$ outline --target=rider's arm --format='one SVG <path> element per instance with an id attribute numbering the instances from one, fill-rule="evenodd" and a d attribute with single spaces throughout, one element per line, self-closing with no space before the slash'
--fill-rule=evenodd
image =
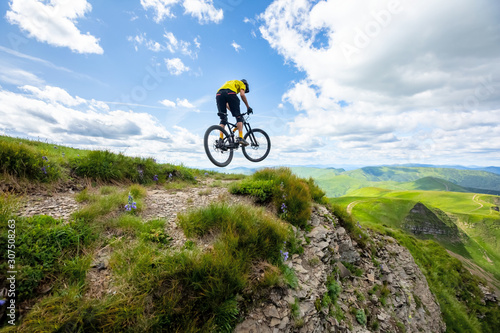
<path id="1" fill-rule="evenodd" d="M 226 103 L 226 106 L 227 110 L 230 110 L 230 108 L 228 103 Z"/>
<path id="2" fill-rule="evenodd" d="M 250 107 L 247 100 L 245 93 L 245 91 L 246 90 L 242 89 L 241 88 L 240 93 L 241 98 L 245 104 L 248 110 Z"/>

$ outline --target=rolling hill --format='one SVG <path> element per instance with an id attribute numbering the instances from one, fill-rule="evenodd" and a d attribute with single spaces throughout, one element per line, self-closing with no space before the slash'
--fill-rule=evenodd
<path id="1" fill-rule="evenodd" d="M 313 177 L 326 193 L 328 197 L 338 197 L 348 194 L 350 191 L 366 187 L 376 187 L 397 190 L 411 190 L 415 189 L 426 190 L 466 192 L 493 194 L 500 194 L 500 175 L 493 173 L 479 170 L 424 167 L 382 166 L 368 167 L 347 171 L 340 171 L 343 169 L 299 168 L 292 168 L 293 172 L 302 177 Z"/>

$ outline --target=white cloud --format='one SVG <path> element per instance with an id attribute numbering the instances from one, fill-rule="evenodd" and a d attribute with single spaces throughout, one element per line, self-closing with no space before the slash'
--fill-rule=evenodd
<path id="1" fill-rule="evenodd" d="M 240 48 L 241 49 L 243 48 L 233 40 L 232 44 L 230 45 L 236 50 L 234 51 L 239 52 Z"/>
<path id="2" fill-rule="evenodd" d="M 41 85 L 44 81 L 32 73 L 23 70 L 18 68 L 11 68 L 0 66 L 0 81 L 3 82 L 19 86 L 19 85 L 30 84 Z"/>
<path id="3" fill-rule="evenodd" d="M 261 34 L 284 58 L 306 74 L 306 78 L 298 82 L 283 96 L 283 101 L 291 103 L 300 114 L 288 125 L 294 135 L 325 136 L 332 139 L 335 145 L 374 157 L 392 156 L 404 159 L 413 153 L 436 158 L 459 158 L 457 151 L 463 152 L 462 160 L 482 158 L 499 160 L 486 146 L 476 142 L 475 129 L 480 128 L 487 134 L 488 142 L 499 141 L 500 124 L 494 119 L 499 119 L 500 85 L 500 22 L 495 14 L 500 8 L 500 4 L 492 0 L 444 0 L 438 3 L 430 0 L 415 2 L 404 0 L 341 1 L 275 0 L 259 18 Z"/>
<path id="4" fill-rule="evenodd" d="M 177 106 L 178 106 L 186 108 L 193 108 L 196 107 L 187 100 L 188 99 L 183 99 L 177 98 Z"/>
<path id="5" fill-rule="evenodd" d="M 201 43 L 199 41 L 199 37 L 197 37 L 194 39 L 194 43 L 196 47 L 196 48 L 200 49 L 201 45 Z"/>
<path id="6" fill-rule="evenodd" d="M 176 4 L 180 2 L 180 0 L 141 0 L 140 2 L 144 9 L 152 9 L 156 12 L 155 20 L 158 24 L 166 18 L 172 18 L 176 16 L 171 12 L 171 7 Z"/>
<path id="7" fill-rule="evenodd" d="M 168 130 L 154 117 L 147 113 L 117 110 L 111 110 L 105 102 L 93 100 L 87 101 L 71 95 L 59 87 L 46 87 L 42 90 L 31 87 L 24 87 L 24 94 L 0 89 L 0 132 L 10 135 L 18 135 L 45 138 L 53 142 L 60 142 L 66 145 L 95 149 L 110 149 L 114 151 L 122 151 L 126 150 L 127 154 L 145 156 L 159 156 L 164 160 L 181 159 L 183 155 L 192 160 L 197 160 L 202 152 L 202 138 L 181 127 L 175 126 L 172 133 Z"/>
<path id="8" fill-rule="evenodd" d="M 201 24 L 210 22 L 219 23 L 223 18 L 223 9 L 216 9 L 213 4 L 213 0 L 184 0 L 183 5 L 186 13 L 190 14 L 198 19 Z"/>
<path id="9" fill-rule="evenodd" d="M 189 14 L 194 17 L 197 18 L 200 24 L 209 23 L 211 22 L 218 23 L 223 19 L 223 10 L 214 8 L 213 0 L 141 0 L 141 4 L 145 10 L 152 9 L 155 13 L 155 22 L 159 23 L 166 18 L 171 18 L 175 17 L 172 11 L 172 7 L 177 4 L 181 3 L 184 8 L 185 14 Z"/>
<path id="10" fill-rule="evenodd" d="M 191 49 L 191 43 L 183 40 L 178 40 L 172 32 L 165 31 L 164 36 L 166 40 L 167 49 L 172 53 L 180 52 L 184 55 L 190 56 L 192 59 L 197 58 L 197 52 Z M 200 44 L 195 37 L 194 41 L 196 49 L 200 49 Z"/>
<path id="11" fill-rule="evenodd" d="M 43 87 L 45 88 L 40 88 L 28 85 L 26 85 L 20 88 L 25 91 L 30 93 L 38 99 L 48 101 L 53 104 L 61 104 L 67 106 L 76 106 L 81 104 L 86 103 L 86 100 L 79 97 L 78 96 L 74 97 L 69 94 L 65 90 L 58 87 L 48 86 Z"/>
<path id="12" fill-rule="evenodd" d="M 142 33 L 142 34 L 134 36 L 135 37 L 129 36 L 127 38 L 128 41 L 134 43 L 134 47 L 137 52 L 138 50 L 138 46 L 145 45 L 147 49 L 148 49 L 154 52 L 158 52 L 166 50 L 165 46 L 160 44 L 160 43 L 146 37 L 146 33 Z"/>
<path id="13" fill-rule="evenodd" d="M 127 39 L 129 42 L 133 43 L 136 51 L 140 48 L 138 47 L 144 45 L 148 49 L 154 52 L 162 52 L 167 50 L 173 53 L 181 52 L 181 54 L 189 56 L 194 59 L 198 57 L 198 52 L 191 47 L 191 43 L 183 40 L 178 40 L 172 32 L 165 31 L 163 37 L 165 38 L 165 42 L 161 43 L 151 39 L 147 39 L 146 32 L 135 36 L 128 36 Z M 195 37 L 194 41 L 196 50 L 200 48 L 200 44 Z"/>
<path id="14" fill-rule="evenodd" d="M 189 67 L 185 66 L 181 59 L 177 58 L 174 58 L 170 59 L 165 59 L 166 66 L 171 75 L 179 75 L 186 71 L 189 71 L 190 69 Z"/>
<path id="15" fill-rule="evenodd" d="M 172 101 L 165 99 L 159 102 L 159 103 L 163 105 L 168 108 L 174 108 L 176 105 L 176 103 Z"/>
<path id="16" fill-rule="evenodd" d="M 42 42 L 61 47 L 68 47 L 73 51 L 79 53 L 91 53 L 102 54 L 103 50 L 99 44 L 99 39 L 89 34 L 91 33 L 82 34 L 76 26 L 77 20 L 84 17 L 86 13 L 90 12 L 92 8 L 90 4 L 85 0 L 75 0 L 71 1 L 61 0 L 53 0 L 48 3 L 35 0 L 13 0 L 9 3 L 11 9 L 7 11 L 6 18 L 11 24 L 15 24 L 28 33 L 30 37 L 33 37 Z"/>

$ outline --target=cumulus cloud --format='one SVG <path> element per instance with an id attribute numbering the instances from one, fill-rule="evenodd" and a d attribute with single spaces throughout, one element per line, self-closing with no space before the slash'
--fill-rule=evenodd
<path id="1" fill-rule="evenodd" d="M 177 106 L 178 106 L 186 108 L 194 108 L 195 106 L 186 99 L 183 99 L 177 98 Z"/>
<path id="2" fill-rule="evenodd" d="M 177 76 L 185 72 L 190 70 L 190 68 L 184 65 L 184 64 L 180 58 L 173 58 L 169 59 L 165 59 L 166 66 L 171 75 L 177 75 Z"/>
<path id="3" fill-rule="evenodd" d="M 165 99 L 158 102 L 166 107 L 170 108 L 174 108 L 176 105 L 176 103 L 172 101 Z"/>
<path id="4" fill-rule="evenodd" d="M 145 10 L 152 9 L 155 13 L 155 17 L 154 19 L 158 24 L 166 18 L 172 18 L 176 16 L 172 13 L 172 8 L 175 5 L 180 4 L 184 7 L 185 13 L 197 18 L 200 24 L 209 23 L 211 22 L 218 23 L 223 19 L 223 10 L 214 8 L 213 0 L 141 0 L 141 4 Z"/>
<path id="5" fill-rule="evenodd" d="M 216 9 L 213 4 L 213 0 L 184 0 L 183 5 L 186 13 L 194 17 L 198 18 L 200 23 L 211 23 L 209 22 L 219 23 L 223 18 L 223 9 Z"/>
<path id="6" fill-rule="evenodd" d="M 172 132 L 167 130 L 155 117 L 147 113 L 118 110 L 113 110 L 104 102 L 92 100 L 85 100 L 70 94 L 61 88 L 48 86 L 41 88 L 23 86 L 22 93 L 0 89 L 0 131 L 8 135 L 17 134 L 46 138 L 52 141 L 85 148 L 99 148 L 120 151 L 127 149 L 127 153 L 141 155 L 162 156 L 166 159 L 179 158 L 184 154 L 198 155 L 202 153 L 202 138 L 180 127 L 174 127 Z"/>
<path id="7" fill-rule="evenodd" d="M 53 104 L 61 104 L 67 106 L 76 106 L 81 104 L 86 103 L 86 100 L 79 97 L 78 96 L 74 97 L 72 96 L 62 88 L 50 86 L 46 86 L 42 88 L 40 88 L 28 85 L 24 85 L 21 89 L 32 94 L 36 98 L 47 101 Z"/>
<path id="8" fill-rule="evenodd" d="M 416 2 L 404 0 L 341 1 L 275 0 L 259 17 L 261 34 L 284 58 L 306 74 L 305 79 L 292 83 L 292 88 L 283 95 L 283 102 L 289 102 L 299 113 L 288 126 L 295 135 L 326 136 L 339 147 L 351 148 L 369 155 L 407 157 L 409 153 L 426 151 L 437 159 L 453 155 L 457 152 L 483 152 L 485 160 L 494 158 L 487 145 L 476 143 L 476 137 L 464 137 L 459 135 L 473 135 L 478 127 L 488 134 L 489 140 L 499 141 L 500 126 L 496 120 L 500 115 L 497 105 L 500 101 L 500 23 L 495 14 L 500 10 L 500 4 L 492 0 L 445 0 L 438 3 L 428 0 Z"/>
<path id="9" fill-rule="evenodd" d="M 12 24 L 16 24 L 24 31 L 41 42 L 45 42 L 51 45 L 70 48 L 73 52 L 82 53 L 91 53 L 102 54 L 103 50 L 99 43 L 99 39 L 87 33 L 83 35 L 76 25 L 77 20 L 84 17 L 86 13 L 90 12 L 92 8 L 90 4 L 85 0 L 75 0 L 71 1 L 61 0 L 53 0 L 48 3 L 44 1 L 30 0 L 12 0 L 9 5 L 10 7 L 6 14 L 7 20 Z"/>

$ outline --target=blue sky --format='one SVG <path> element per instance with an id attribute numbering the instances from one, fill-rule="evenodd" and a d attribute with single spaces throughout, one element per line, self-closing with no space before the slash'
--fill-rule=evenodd
<path id="1" fill-rule="evenodd" d="M 444 0 L 439 2 L 423 0 L 416 3 L 406 0 L 339 1 L 277 0 L 273 1 L 211 0 L 143 0 L 111 1 L 74 0 L 12 0 L 0 3 L 0 134 L 41 139 L 81 148 L 108 149 L 136 156 L 153 156 L 164 162 L 183 163 L 190 166 L 212 167 L 203 152 L 202 139 L 205 129 L 218 121 L 215 105 L 215 92 L 226 80 L 246 78 L 252 87 L 248 99 L 256 115 L 251 120 L 252 126 L 265 129 L 271 136 L 273 147 L 271 154 L 262 165 L 300 164 L 322 164 L 331 166 L 413 163 L 480 165 L 500 165 L 500 4 L 493 0 Z M 238 152 L 231 166 L 253 166 Z"/>

